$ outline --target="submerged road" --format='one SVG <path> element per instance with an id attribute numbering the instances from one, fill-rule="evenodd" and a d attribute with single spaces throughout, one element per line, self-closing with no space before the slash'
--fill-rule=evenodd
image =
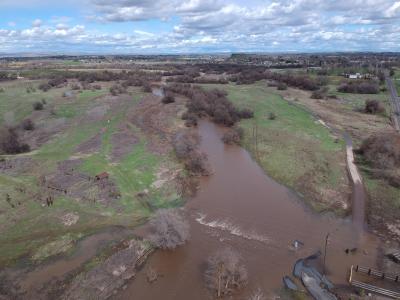
<path id="1" fill-rule="evenodd" d="M 390 95 L 390 99 L 393 111 L 393 117 L 395 125 L 396 130 L 400 130 L 400 98 L 397 93 L 396 87 L 391 78 L 387 76 L 386 81 Z"/>

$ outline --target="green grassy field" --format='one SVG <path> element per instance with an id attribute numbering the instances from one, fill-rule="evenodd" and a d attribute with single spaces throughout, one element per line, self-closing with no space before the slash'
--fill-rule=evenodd
<path id="1" fill-rule="evenodd" d="M 96 120 L 87 120 L 85 115 L 87 111 L 103 103 L 107 89 L 96 91 L 84 91 L 69 99 L 62 96 L 66 88 L 52 89 L 45 93 L 39 90 L 32 93 L 26 93 L 26 86 L 36 86 L 38 82 L 16 82 L 4 85 L 4 93 L 0 93 L 1 101 L 0 114 L 4 123 L 3 115 L 10 111 L 14 113 L 13 123 L 16 123 L 32 114 L 32 103 L 45 98 L 47 103 L 45 109 L 51 108 L 56 112 L 48 117 L 56 119 L 64 118 L 69 120 L 68 127 L 38 149 L 30 153 L 21 155 L 32 158 L 38 164 L 27 173 L 13 175 L 0 172 L 0 266 L 14 263 L 20 257 L 34 255 L 39 247 L 44 255 L 54 253 L 50 246 L 64 245 L 66 250 L 70 248 L 69 241 L 75 237 L 81 237 L 108 226 L 113 225 L 134 226 L 144 221 L 155 208 L 175 206 L 181 203 L 181 199 L 177 194 L 175 188 L 168 184 L 160 188 L 153 187 L 152 183 L 157 180 L 157 173 L 161 167 L 172 170 L 180 168 L 173 155 L 156 155 L 147 149 L 147 136 L 138 128 L 128 122 L 127 113 L 144 95 L 138 88 L 130 88 L 130 101 L 120 105 L 115 109 L 109 109 L 103 118 Z M 121 193 L 121 197 L 113 205 L 105 206 L 72 199 L 68 196 L 58 196 L 51 207 L 43 206 L 41 202 L 35 199 L 34 195 L 39 192 L 38 179 L 42 174 L 50 174 L 56 170 L 58 163 L 76 156 L 76 147 L 101 131 L 101 143 L 100 150 L 81 157 L 80 171 L 85 174 L 94 175 L 106 171 Z M 114 146 L 110 137 L 118 130 L 119 125 L 128 123 L 138 140 L 129 153 L 116 162 L 111 160 L 110 154 Z M 61 220 L 66 213 L 73 213 L 79 217 L 78 223 L 66 227 Z M 146 199 L 140 199 L 136 194 L 145 190 L 149 191 Z M 8 193 L 11 198 L 13 207 L 5 200 Z M 17 190 L 23 188 L 29 193 L 23 194 Z M 42 259 L 35 256 L 35 260 Z M 7 159 L 14 156 L 6 156 Z"/>
<path id="2" fill-rule="evenodd" d="M 387 91 L 382 91 L 377 94 L 362 94 L 344 93 L 337 91 L 337 88 L 343 80 L 346 80 L 341 76 L 329 76 L 328 95 L 332 96 L 336 96 L 344 101 L 343 106 L 351 110 L 358 109 L 363 109 L 365 106 L 365 100 L 377 100 L 383 103 L 386 108 L 386 111 L 389 112 L 390 108 L 389 95 Z"/>
<path id="3" fill-rule="evenodd" d="M 280 96 L 269 92 L 263 83 L 251 85 L 220 85 L 219 88 L 227 90 L 230 101 L 240 107 L 247 107 L 253 110 L 255 114 L 255 118 L 241 121 L 240 125 L 244 130 L 244 147 L 250 151 L 267 173 L 278 181 L 294 189 L 304 195 L 306 200 L 310 203 L 315 210 L 320 211 L 331 208 L 333 199 L 328 195 L 344 182 L 342 178 L 346 178 L 346 172 L 343 166 L 343 149 L 344 145 L 342 141 L 337 142 L 328 129 L 316 121 L 311 114 L 302 108 L 289 103 Z M 258 151 L 256 150 L 253 132 L 257 126 L 258 136 Z M 276 119 L 270 120 L 270 113 L 276 114 Z"/>
<path id="4" fill-rule="evenodd" d="M 400 95 L 400 69 L 396 69 L 395 71 L 395 75 L 393 77 L 397 90 L 398 95 Z"/>

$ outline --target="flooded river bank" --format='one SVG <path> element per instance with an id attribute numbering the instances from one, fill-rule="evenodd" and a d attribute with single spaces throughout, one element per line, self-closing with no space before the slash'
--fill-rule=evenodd
<path id="1" fill-rule="evenodd" d="M 342 220 L 329 215 L 322 216 L 314 214 L 304 207 L 301 200 L 293 192 L 269 178 L 245 150 L 237 146 L 226 146 L 221 141 L 222 129 L 207 121 L 200 121 L 199 130 L 201 138 L 201 150 L 206 153 L 214 172 L 212 176 L 202 179 L 198 193 L 185 207 L 190 219 L 192 237 L 188 244 L 173 252 L 165 251 L 158 251 L 150 258 L 145 267 L 155 269 L 161 276 L 157 282 L 149 284 L 146 279 L 146 270 L 142 271 L 116 299 L 206 299 L 211 298 L 203 283 L 203 273 L 207 257 L 217 250 L 225 246 L 231 246 L 240 252 L 248 268 L 249 276 L 249 287 L 236 297 L 241 299 L 258 287 L 270 295 L 282 287 L 282 277 L 287 274 L 291 274 L 293 264 L 298 258 L 306 256 L 317 250 L 323 251 L 326 235 L 330 235 L 327 251 L 326 262 L 327 275 L 335 284 L 345 284 L 350 265 L 357 264 L 376 266 L 379 252 L 378 240 L 366 232 L 350 219 Z M 305 244 L 298 250 L 293 249 L 292 244 L 294 240 L 299 240 Z M 359 248 L 355 254 L 345 254 L 347 248 Z"/>

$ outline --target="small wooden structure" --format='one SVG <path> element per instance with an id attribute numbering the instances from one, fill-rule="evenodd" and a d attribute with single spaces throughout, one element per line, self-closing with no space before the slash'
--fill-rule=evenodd
<path id="1" fill-rule="evenodd" d="M 95 179 L 98 181 L 105 179 L 108 179 L 109 178 L 109 174 L 107 172 L 103 172 L 95 176 Z"/>
<path id="2" fill-rule="evenodd" d="M 371 276 L 376 276 L 380 275 L 379 278 L 388 278 L 388 276 L 386 273 L 386 277 L 381 277 L 384 273 L 374 270 L 373 269 L 373 273 L 371 269 L 364 268 L 360 269 L 358 265 L 355 270 L 352 264 L 350 271 L 349 284 L 357 288 L 377 294 L 378 294 L 395 299 L 400 299 L 400 293 L 386 289 L 381 288 L 370 284 L 365 283 L 355 280 L 353 280 L 353 270 L 357 272 L 361 272 L 368 275 L 373 274 L 377 274 Z M 367 273 L 363 272 L 367 270 Z"/>

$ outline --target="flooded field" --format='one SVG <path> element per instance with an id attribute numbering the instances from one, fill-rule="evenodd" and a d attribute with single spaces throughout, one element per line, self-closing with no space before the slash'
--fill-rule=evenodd
<path id="1" fill-rule="evenodd" d="M 221 141 L 223 129 L 207 121 L 202 121 L 199 125 L 199 132 L 201 136 L 201 150 L 205 152 L 214 171 L 212 176 L 202 179 L 199 191 L 195 197 L 186 204 L 186 210 L 190 217 L 192 237 L 188 244 L 173 252 L 165 251 L 157 251 L 147 262 L 145 268 L 154 268 L 161 276 L 158 281 L 152 284 L 147 282 L 145 269 L 139 273 L 126 289 L 115 299 L 143 299 L 206 299 L 211 298 L 203 283 L 203 273 L 207 257 L 219 248 L 231 246 L 240 252 L 248 268 L 249 278 L 249 286 L 240 294 L 235 296 L 240 300 L 258 287 L 271 297 L 282 287 L 282 276 L 291 274 L 294 261 L 318 250 L 324 251 L 325 237 L 329 234 L 326 258 L 326 274 L 336 284 L 344 284 L 347 280 L 349 269 L 352 264 L 359 264 L 375 267 L 378 262 L 379 251 L 378 240 L 366 232 L 359 222 L 363 222 L 363 217 L 357 214 L 355 224 L 351 218 L 342 220 L 329 215 L 317 216 L 306 208 L 299 197 L 291 191 L 270 179 L 243 148 L 236 146 L 226 146 Z M 295 239 L 305 244 L 297 250 L 291 245 Z M 359 248 L 354 254 L 346 254 L 345 249 Z M 362 191 L 357 189 L 357 197 L 362 196 Z"/>

